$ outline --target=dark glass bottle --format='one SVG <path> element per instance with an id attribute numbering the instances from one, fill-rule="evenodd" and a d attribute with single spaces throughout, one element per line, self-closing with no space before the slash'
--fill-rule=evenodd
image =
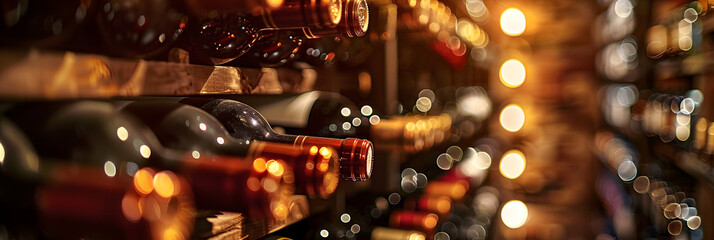
<path id="1" fill-rule="evenodd" d="M 339 24 L 342 18 L 342 13 L 344 7 L 341 0 L 317 0 L 313 1 L 303 0 L 285 0 L 282 4 L 275 8 L 263 8 L 260 14 L 251 17 L 255 25 L 262 29 L 284 29 L 310 27 L 320 28 L 325 27 L 333 27 Z"/>
<path id="2" fill-rule="evenodd" d="M 417 211 L 401 210 L 397 210 L 392 212 L 390 216 L 390 227 L 408 230 L 416 230 L 427 234 L 432 236 L 436 232 L 436 228 L 439 222 L 439 218 L 436 214 L 427 212 Z"/>
<path id="3" fill-rule="evenodd" d="M 137 58 L 153 57 L 168 50 L 183 32 L 188 20 L 181 6 L 170 0 L 156 0 L 148 1 L 132 0 L 128 1 L 122 0 L 103 0 L 101 4 L 97 19 L 100 33 L 105 44 L 105 49 L 117 56 Z"/>
<path id="4" fill-rule="evenodd" d="M 347 0 L 342 3 L 343 7 L 342 18 L 337 26 L 333 27 L 304 27 L 300 30 L 263 31 L 260 38 L 246 55 L 232 62 L 231 65 L 240 66 L 257 67 L 278 67 L 291 62 L 297 59 L 301 45 L 305 38 L 317 38 L 338 35 L 346 37 L 359 37 L 364 36 L 368 28 L 369 12 L 366 0 Z"/>
<path id="5" fill-rule="evenodd" d="M 273 9 L 281 6 L 284 2 L 284 0 L 245 0 L 237 1 L 215 0 L 186 0 L 185 2 L 188 8 L 196 15 L 204 15 L 215 11 L 228 12 L 240 12 L 254 14 L 258 14 L 265 9 Z"/>
<path id="6" fill-rule="evenodd" d="M 234 14 L 224 14 L 219 16 L 199 19 L 191 22 L 189 25 L 187 34 L 189 46 L 186 46 L 191 54 L 191 61 L 200 64 L 219 65 L 230 61 L 242 55 L 250 49 L 258 38 L 258 29 L 242 14 L 236 13 Z"/>
<path id="7" fill-rule="evenodd" d="M 338 153 L 340 157 L 340 167 L 341 175 L 344 179 L 352 181 L 363 181 L 368 180 L 372 172 L 373 160 L 373 150 L 372 143 L 368 140 L 352 138 L 340 139 L 316 137 L 299 135 L 289 135 L 276 133 L 262 115 L 254 109 L 243 103 L 234 100 L 222 99 L 196 98 L 185 98 L 181 102 L 198 107 L 211 114 L 223 124 L 231 135 L 240 139 L 250 139 L 292 144 L 301 147 L 310 146 L 327 147 L 334 148 Z"/>
<path id="8" fill-rule="evenodd" d="M 445 114 L 434 116 L 394 116 L 389 119 L 383 119 L 373 111 L 371 107 L 366 105 L 359 108 L 350 100 L 337 93 L 313 91 L 307 93 L 291 95 L 273 95 L 269 96 L 251 95 L 229 96 L 229 98 L 236 99 L 253 107 L 257 110 L 272 124 L 284 128 L 288 133 L 297 134 L 315 134 L 320 136 L 337 137 L 357 137 L 366 138 L 378 143 L 376 148 L 386 150 L 401 150 L 411 152 L 417 152 L 442 143 L 449 134 L 451 127 L 451 117 Z M 286 114 L 294 117 L 285 118 Z"/>
<path id="9" fill-rule="evenodd" d="M 281 30 L 271 31 L 269 30 L 261 32 L 261 36 L 255 43 L 253 47 L 244 55 L 230 63 L 230 65 L 245 67 L 278 67 L 291 62 L 295 60 L 304 40 L 304 37 L 301 32 L 294 30 Z"/>
<path id="10" fill-rule="evenodd" d="M 267 159 L 283 159 L 295 172 L 296 193 L 325 198 L 334 192 L 339 182 L 339 160 L 337 154 L 333 154 L 334 150 L 315 146 L 295 147 L 287 144 L 258 141 L 247 139 L 237 139 L 230 135 L 219 121 L 211 115 L 196 107 L 169 101 L 156 100 L 154 101 L 117 102 L 117 105 L 124 105 L 121 111 L 131 114 L 151 128 L 163 145 L 172 148 L 190 152 L 198 156 L 202 154 L 215 154 L 254 158 L 261 157 Z"/>
<path id="11" fill-rule="evenodd" d="M 112 169 L 113 175 L 126 175 L 133 176 L 147 183 L 145 189 L 147 193 L 154 187 L 150 183 L 159 174 L 152 171 L 143 171 L 138 169 L 147 166 L 173 170 L 185 177 L 190 184 L 198 208 L 236 211 L 249 214 L 254 217 L 281 220 L 287 218 L 288 198 L 294 190 L 292 171 L 282 160 L 262 156 L 258 151 L 253 158 L 223 157 L 197 152 L 186 153 L 163 147 L 151 131 L 128 116 L 119 112 L 112 104 L 100 102 L 84 101 L 75 103 L 59 102 L 25 103 L 16 105 L 5 115 L 14 120 L 26 133 L 44 160 L 64 159 L 85 165 L 101 166 L 105 169 Z"/>
<path id="12" fill-rule="evenodd" d="M 312 91 L 307 93 L 297 94 L 269 95 L 271 96 L 255 95 L 226 96 L 228 98 L 235 99 L 253 107 L 273 125 L 282 127 L 290 134 L 311 134 L 322 136 L 343 138 L 356 136 L 363 137 L 369 137 L 369 117 L 379 118 L 377 114 L 371 113 L 366 115 L 360 114 L 361 110 L 352 101 L 337 93 L 316 91 Z M 293 116 L 286 119 L 286 115 Z"/>
<path id="13" fill-rule="evenodd" d="M 38 47 L 58 47 L 65 44 L 88 22 L 90 22 L 96 11 L 97 6 L 97 2 L 78 0 L 62 1 L 40 0 L 11 0 L 0 3 L 0 9 L 4 21 L 0 25 L 0 29 L 3 33 L 0 37 L 0 41 L 14 44 Z"/>
<path id="14" fill-rule="evenodd" d="M 42 164 L 41 169 L 39 159 L 28 140 L 18 128 L 7 119 L 1 118 L 0 123 L 0 159 L 4 163 L 0 167 L 0 220 L 10 228 L 25 225 L 50 237 L 77 238 L 108 238 L 106 237 L 144 239 L 161 237 L 167 230 L 178 237 L 188 238 L 196 214 L 189 191 L 177 192 L 168 196 L 161 196 L 155 191 L 141 193 L 134 191 L 133 177 L 126 175 L 116 175 L 110 170 L 62 163 Z M 185 180 L 174 175 L 174 184 L 188 190 Z M 140 211 L 141 207 L 146 211 L 143 215 Z M 164 174 L 173 174 L 165 170 Z"/>
<path id="15" fill-rule="evenodd" d="M 200 64 L 220 65 L 228 62 L 246 53 L 258 39 L 265 37 L 270 38 L 270 32 L 263 33 L 263 30 L 298 29 L 302 27 L 334 27 L 340 22 L 342 13 L 342 3 L 338 0 L 322 0 L 316 1 L 294 0 L 285 0 L 282 4 L 274 8 L 261 8 L 260 13 L 256 15 L 245 14 L 241 13 L 211 14 L 215 16 L 204 16 L 190 25 L 189 30 L 190 46 L 187 47 L 192 54 L 191 61 Z M 263 47 L 271 47 L 271 41 L 267 40 L 260 45 Z"/>

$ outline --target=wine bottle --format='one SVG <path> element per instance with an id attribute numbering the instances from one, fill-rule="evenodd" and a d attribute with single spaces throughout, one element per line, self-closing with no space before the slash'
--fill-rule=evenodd
<path id="1" fill-rule="evenodd" d="M 269 159 L 283 159 L 295 172 L 296 194 L 306 194 L 312 197 L 319 197 L 326 198 L 334 192 L 338 184 L 339 178 L 339 160 L 337 154 L 330 148 L 311 146 L 300 148 L 286 144 L 258 141 L 247 139 L 237 139 L 230 135 L 219 121 L 209 114 L 198 108 L 175 102 L 158 100 L 156 101 L 116 102 L 116 105 L 124 105 L 121 110 L 134 116 L 150 127 L 164 146 L 194 153 L 199 156 L 203 153 L 254 158 L 261 157 Z"/>
<path id="2" fill-rule="evenodd" d="M 234 99 L 253 107 L 273 125 L 283 127 L 288 133 L 297 134 L 314 134 L 320 136 L 344 138 L 356 136 L 363 137 L 369 137 L 369 120 L 361 114 L 359 109 L 353 102 L 341 95 L 330 92 L 312 91 L 307 93 L 297 94 L 273 95 L 268 96 L 262 95 L 252 95 L 226 96 L 226 98 Z M 284 118 L 285 115 L 296 116 L 291 118 Z"/>
<path id="3" fill-rule="evenodd" d="M 97 22 L 105 47 L 112 54 L 124 57 L 140 58 L 153 57 L 168 50 L 183 32 L 188 20 L 181 5 L 169 0 L 137 1 L 111 0 L 102 0 L 101 4 L 102 8 L 98 13 Z"/>
<path id="4" fill-rule="evenodd" d="M 185 46 L 190 53 L 190 61 L 197 64 L 219 65 L 228 62 L 242 55 L 250 49 L 258 38 L 258 28 L 249 21 L 244 14 L 235 13 L 233 14 L 225 14 L 215 17 L 198 19 L 189 23 L 187 27 L 187 46 Z"/>
<path id="5" fill-rule="evenodd" d="M 342 4 L 340 0 L 322 0 L 308 2 L 304 0 L 286 0 L 279 6 L 275 8 L 263 8 L 257 16 L 240 13 L 226 13 L 200 18 L 189 26 L 189 41 L 191 46 L 189 50 L 193 55 L 191 61 L 196 63 L 218 65 L 226 63 L 246 53 L 262 35 L 262 30 L 297 29 L 303 27 L 332 27 L 339 23 L 342 13 Z M 264 46 L 270 44 L 265 42 Z"/>
<path id="6" fill-rule="evenodd" d="M 287 132 L 297 134 L 308 134 L 312 133 L 320 136 L 337 137 L 349 137 L 354 136 L 365 138 L 380 143 L 376 145 L 379 149 L 388 150 L 396 149 L 411 152 L 417 152 L 439 144 L 444 141 L 450 132 L 451 124 L 451 117 L 446 114 L 435 116 L 409 116 L 403 117 L 395 116 L 389 119 L 383 119 L 372 111 L 371 107 L 365 106 L 364 112 L 348 99 L 336 93 L 314 91 L 295 95 L 274 95 L 270 96 L 252 95 L 228 96 L 228 98 L 236 99 L 253 107 L 257 110 L 272 124 L 284 128 Z M 297 117 L 291 118 L 285 118 L 286 113 Z"/>
<path id="7" fill-rule="evenodd" d="M 439 218 L 436 214 L 432 213 L 417 211 L 399 210 L 393 212 L 390 216 L 390 227 L 408 230 L 414 230 L 422 232 L 433 236 L 434 232 L 435 234 L 436 227 L 439 222 Z"/>
<path id="8" fill-rule="evenodd" d="M 304 38 L 317 38 L 334 35 L 341 35 L 347 37 L 360 37 L 364 35 L 368 28 L 369 12 L 366 0 L 347 0 L 342 2 L 343 8 L 342 18 L 337 26 L 317 28 L 304 27 L 299 31 L 293 30 L 263 31 L 260 37 L 248 53 L 230 63 L 232 65 L 238 66 L 261 67 L 278 67 L 296 60 Z"/>
<path id="9" fill-rule="evenodd" d="M 431 181 L 424 190 L 425 194 L 440 196 L 446 196 L 450 198 L 454 201 L 459 201 L 464 198 L 469 189 L 469 183 L 464 180 L 458 180 L 454 182 L 448 181 Z"/>
<path id="10" fill-rule="evenodd" d="M 71 166 L 54 166 L 45 185 L 38 188 L 35 195 L 39 226 L 46 235 L 53 237 L 60 236 L 72 238 L 98 238 L 117 237 L 135 239 L 162 238 L 168 236 L 182 238 L 187 238 L 193 228 L 195 212 L 189 187 L 185 180 L 169 171 L 160 171 L 153 179 L 153 190 L 149 192 L 138 191 L 138 176 L 119 175 L 111 176 L 98 168 L 69 165 Z M 169 181 L 161 176 L 171 176 Z"/>
<path id="11" fill-rule="evenodd" d="M 287 205 L 294 188 L 292 170 L 285 164 L 283 159 L 274 159 L 256 152 L 251 158 L 227 157 L 195 152 L 187 153 L 163 147 L 151 131 L 128 116 L 119 112 L 112 104 L 100 102 L 85 101 L 73 103 L 59 102 L 33 104 L 29 103 L 18 104 L 8 111 L 5 115 L 17 122 L 37 148 L 42 158 L 48 161 L 55 159 L 64 159 L 71 160 L 79 164 L 98 166 L 111 170 L 112 175 L 131 175 L 147 183 L 143 190 L 149 191 L 153 188 L 149 185 L 158 173 L 139 170 L 140 167 L 153 166 L 162 169 L 174 170 L 189 181 L 197 207 L 203 209 L 236 211 L 248 214 L 253 217 L 281 220 L 287 218 Z"/>
<path id="12" fill-rule="evenodd" d="M 327 27 L 333 27 L 340 23 L 344 7 L 341 0 L 316 0 L 312 1 L 304 0 L 284 0 L 283 4 L 275 8 L 265 8 L 261 9 L 260 14 L 251 17 L 256 26 L 265 29 L 283 29 L 309 27 L 314 27 L 318 28 Z"/>
<path id="13" fill-rule="evenodd" d="M 169 232 L 175 236 L 186 238 L 192 228 L 195 212 L 190 192 L 185 180 L 167 171 L 162 173 L 172 175 L 172 188 L 180 189 L 169 195 L 161 195 L 159 188 L 165 188 L 165 182 L 159 180 L 154 191 L 142 193 L 136 192 L 132 177 L 127 175 L 115 175 L 111 169 L 92 168 L 64 163 L 43 164 L 40 169 L 38 157 L 29 141 L 13 123 L 6 119 L 0 117 L 0 159 L 2 163 L 0 174 L 0 222 L 30 225 L 47 236 L 53 237 L 94 238 L 118 237 L 139 239 L 158 238 Z M 19 174 L 14 171 L 24 172 Z"/>
<path id="14" fill-rule="evenodd" d="M 335 149 L 339 153 L 340 161 L 340 168 L 342 179 L 353 181 L 364 181 L 369 179 L 372 171 L 373 161 L 373 150 L 372 143 L 368 140 L 352 138 L 340 139 L 327 138 L 297 135 L 289 135 L 276 133 L 262 115 L 248 105 L 237 101 L 225 99 L 193 98 L 186 98 L 180 102 L 199 107 L 205 111 L 211 114 L 223 124 L 231 135 L 240 139 L 251 139 L 293 144 L 293 145 L 302 147 L 307 146 L 330 147 Z"/>
<path id="15" fill-rule="evenodd" d="M 424 233 L 416 231 L 411 231 L 392 228 L 382 227 L 374 227 L 370 235 L 370 239 L 377 240 L 415 240 L 426 239 L 426 235 Z"/>

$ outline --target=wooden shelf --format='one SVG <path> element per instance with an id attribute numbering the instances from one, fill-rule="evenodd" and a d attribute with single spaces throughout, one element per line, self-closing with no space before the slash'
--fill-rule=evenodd
<path id="1" fill-rule="evenodd" d="M 176 56 L 176 62 L 137 60 L 112 58 L 100 55 L 69 52 L 59 52 L 36 50 L 17 51 L 0 48 L 0 98 L 11 99 L 51 99 L 74 98 L 99 98 L 123 96 L 155 95 L 164 96 L 208 94 L 272 94 L 312 89 L 316 77 L 313 69 L 302 69 L 242 68 L 227 66 L 209 66 L 188 64 L 186 60 Z M 281 83 L 282 78 L 294 78 L 297 74 L 301 79 L 295 83 L 294 79 L 286 79 L 289 83 Z"/>
<path id="2" fill-rule="evenodd" d="M 194 233 L 194 238 L 203 238 L 215 240 L 232 239 L 246 239 L 251 240 L 260 238 L 268 234 L 272 233 L 301 220 L 309 216 L 310 212 L 307 198 L 302 195 L 296 195 L 292 197 L 292 203 L 290 207 L 290 213 L 287 219 L 280 221 L 268 221 L 257 219 L 246 218 L 242 213 L 225 212 L 221 212 L 197 219 L 199 221 L 203 221 L 203 227 L 198 227 Z"/>

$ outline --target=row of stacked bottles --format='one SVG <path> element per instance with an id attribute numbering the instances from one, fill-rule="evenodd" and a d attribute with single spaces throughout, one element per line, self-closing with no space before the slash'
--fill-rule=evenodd
<path id="1" fill-rule="evenodd" d="M 604 119 L 608 127 L 598 131 L 594 140 L 596 153 L 613 177 L 604 191 L 616 192 L 621 200 L 614 201 L 609 205 L 630 210 L 631 214 L 614 215 L 614 225 L 623 238 L 692 239 L 712 239 L 712 210 L 709 204 L 713 196 L 711 163 L 710 156 L 711 129 L 709 121 L 711 114 L 710 97 L 712 93 L 707 71 L 702 67 L 709 58 L 710 41 L 710 15 L 711 3 L 699 1 L 654 1 L 650 2 L 614 1 L 612 12 L 618 11 L 614 4 L 626 4 L 627 14 L 603 14 L 600 25 L 605 26 L 619 20 L 627 26 L 618 37 L 603 41 L 599 59 L 595 59 L 604 82 L 599 94 Z M 628 227 L 639 231 L 628 231 Z M 601 27 L 603 33 L 608 29 Z"/>
<path id="2" fill-rule="evenodd" d="M 101 102 L 96 101 L 21 103 L 15 104 L 3 113 L 3 178 L 7 188 L 3 195 L 3 220 L 12 231 L 15 224 L 25 227 L 37 227 L 50 236 L 63 233 L 81 237 L 97 236 L 106 228 L 117 234 L 138 234 L 133 228 L 148 229 L 141 238 L 158 238 L 164 234 L 175 234 L 182 239 L 190 236 L 197 209 L 236 211 L 269 223 L 284 221 L 292 214 L 308 214 L 305 204 L 291 198 L 293 193 L 315 198 L 328 198 L 336 189 L 340 178 L 350 181 L 365 181 L 370 177 L 372 165 L 372 146 L 369 141 L 354 138 L 340 139 L 287 135 L 274 133 L 267 122 L 253 109 L 239 102 L 228 100 L 188 99 L 183 102 L 192 102 L 204 110 L 174 101 L 127 101 Z M 81 230 L 76 227 L 92 223 L 97 218 L 107 220 Z M 104 196 L 96 190 L 126 193 Z M 56 188 L 56 195 L 44 195 L 45 187 L 49 192 Z M 76 221 L 63 224 L 63 219 Z M 52 227 L 58 227 L 58 232 L 52 232 Z M 149 201 L 143 197 L 158 199 Z"/>
<path id="3" fill-rule="evenodd" d="M 414 239 L 487 239 L 500 204 L 500 191 L 486 184 L 492 157 L 500 157 L 498 142 L 483 136 L 490 113 L 490 100 L 482 86 L 485 71 L 474 62 L 484 62 L 488 35 L 474 21 L 482 23 L 489 13 L 485 8 L 470 19 L 457 19 L 457 8 L 438 1 L 372 1 L 358 0 L 136 1 L 118 0 L 53 2 L 20 0 L 2 2 L 2 11 L 0 69 L 0 151 L 0 235 L 9 238 L 117 238 L 121 239 L 262 238 Z M 197 78 L 211 74 L 200 91 L 181 91 L 151 82 L 153 77 L 167 81 Z M 280 79 L 278 87 L 250 82 L 252 76 L 266 77 L 287 70 L 300 73 L 293 79 Z M 396 33 L 402 45 L 430 48 L 428 52 L 407 51 L 396 70 Z M 228 77 L 215 74 L 229 68 L 237 70 L 239 83 L 226 84 Z M 227 93 L 282 93 L 279 89 L 300 94 L 266 95 L 233 95 Z M 435 75 L 452 70 L 461 71 L 450 79 Z M 205 90 L 216 79 L 228 87 Z M 395 90 L 381 87 L 398 81 L 399 96 Z M 398 71 L 406 80 L 389 77 L 389 73 Z M 56 89 L 68 89 L 69 94 L 54 94 Z M 125 98 L 126 95 L 163 95 Z M 28 88 L 41 94 L 24 94 Z M 410 61 L 408 54 L 420 57 Z"/>
<path id="4" fill-rule="evenodd" d="M 2 12 L 6 20 L 2 26 L 3 33 L 2 42 L 13 45 L 85 52 L 92 52 L 114 56 L 136 58 L 169 59 L 170 52 L 188 52 L 192 63 L 215 65 L 227 63 L 243 55 L 234 65 L 248 65 L 277 66 L 296 58 L 298 48 L 308 39 L 339 35 L 346 37 L 359 37 L 365 34 L 369 25 L 369 10 L 366 1 L 303 1 L 299 0 L 275 1 L 250 1 L 243 4 L 226 1 L 123 1 L 76 1 L 57 3 L 50 1 L 10 1 L 3 5 Z"/>

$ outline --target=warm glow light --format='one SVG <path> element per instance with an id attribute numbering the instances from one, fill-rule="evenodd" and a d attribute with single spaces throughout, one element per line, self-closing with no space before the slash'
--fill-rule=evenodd
<path id="1" fill-rule="evenodd" d="M 699 228 L 701 224 L 701 218 L 698 216 L 694 216 L 687 219 L 687 225 L 691 230 L 695 230 Z"/>
<path id="2" fill-rule="evenodd" d="M 224 138 L 222 137 L 217 137 L 216 141 L 217 141 L 218 144 L 224 144 L 225 142 Z"/>
<path id="3" fill-rule="evenodd" d="M 316 146 L 312 146 L 310 149 L 310 154 L 312 155 L 316 155 L 318 152 L 318 147 Z"/>
<path id="4" fill-rule="evenodd" d="M 506 152 L 502 158 L 499 167 L 499 169 L 502 175 L 507 178 L 512 179 L 518 178 L 524 171 L 526 163 L 525 157 L 524 157 L 523 153 L 517 150 L 511 150 Z"/>
<path id="5" fill-rule="evenodd" d="M 329 195 L 333 193 L 336 189 L 339 183 L 340 179 L 339 174 L 337 173 L 328 172 L 323 179 L 323 185 L 325 189 L 325 193 Z"/>
<path id="6" fill-rule="evenodd" d="M 283 0 L 266 0 L 267 5 L 271 8 L 275 8 L 281 6 L 283 4 Z"/>
<path id="7" fill-rule="evenodd" d="M 317 165 L 317 169 L 321 172 L 326 172 L 329 168 L 329 158 L 323 158 Z"/>
<path id="8" fill-rule="evenodd" d="M 267 192 L 272 193 L 278 190 L 278 184 L 274 179 L 270 178 L 264 178 L 261 180 L 262 188 Z"/>
<path id="9" fill-rule="evenodd" d="M 421 97 L 419 98 L 418 98 L 415 105 L 417 109 L 421 112 L 426 112 L 430 110 L 432 106 L 432 103 L 430 99 L 426 97 Z"/>
<path id="10" fill-rule="evenodd" d="M 286 219 L 289 213 L 288 208 L 285 203 L 281 202 L 277 202 L 272 208 L 273 215 L 274 215 L 276 219 L 281 220 Z"/>
<path id="11" fill-rule="evenodd" d="M 118 138 L 122 141 L 124 141 L 128 139 L 128 132 L 126 128 L 122 126 L 122 127 L 117 128 L 117 132 L 116 133 Z"/>
<path id="12" fill-rule="evenodd" d="M 448 213 L 451 209 L 451 201 L 448 197 L 444 196 L 440 196 L 442 197 L 438 197 L 436 205 L 436 209 L 439 213 L 443 214 Z"/>
<path id="13" fill-rule="evenodd" d="M 370 124 L 375 125 L 379 124 L 380 120 L 381 120 L 379 116 L 377 115 L 372 115 L 374 116 L 370 116 L 369 120 Z"/>
<path id="14" fill-rule="evenodd" d="M 499 71 L 499 76 L 502 83 L 506 86 L 510 88 L 515 88 L 519 86 L 524 82 L 526 75 L 526 71 L 524 65 L 518 60 L 514 59 L 510 59 L 503 63 Z"/>
<path id="15" fill-rule="evenodd" d="M 438 220 L 438 216 L 436 214 L 430 213 L 424 219 L 422 224 L 426 229 L 430 229 L 434 228 L 437 224 Z"/>
<path id="16" fill-rule="evenodd" d="M 523 127 L 525 120 L 525 114 L 521 107 L 514 104 L 510 104 L 503 109 L 500 114 L 499 120 L 503 128 L 508 131 L 513 132 L 519 131 Z"/>
<path id="17" fill-rule="evenodd" d="M 257 178 L 253 177 L 249 177 L 246 182 L 247 187 L 252 191 L 256 192 L 260 190 L 261 184 L 259 180 Z"/>
<path id="18" fill-rule="evenodd" d="M 4 146 L 3 146 L 1 142 L 0 145 L 0 164 L 4 164 L 5 152 Z"/>
<path id="19" fill-rule="evenodd" d="M 520 35 L 525 31 L 526 25 L 526 20 L 523 12 L 518 9 L 514 8 L 510 8 L 505 10 L 501 16 L 500 20 L 500 24 L 502 31 L 506 34 L 510 36 L 516 36 Z"/>
<path id="20" fill-rule="evenodd" d="M 256 158 L 253 163 L 253 167 L 256 172 L 261 173 L 265 171 L 266 169 L 266 163 L 265 159 L 261 158 Z"/>
<path id="21" fill-rule="evenodd" d="M 266 167 L 269 173 L 277 177 L 281 177 L 284 172 L 284 169 L 282 165 L 282 164 L 275 160 L 270 160 L 266 163 Z"/>
<path id="22" fill-rule="evenodd" d="M 110 177 L 114 177 L 116 174 L 116 167 L 114 163 L 110 161 L 106 161 L 104 165 L 104 171 L 106 175 Z"/>
<path id="23" fill-rule="evenodd" d="M 373 111 L 372 107 L 368 105 L 364 105 L 363 107 L 362 105 L 360 112 L 363 114 L 361 115 L 367 116 L 371 115 L 373 112 Z"/>
<path id="24" fill-rule="evenodd" d="M 139 205 L 138 200 L 136 196 L 132 194 L 127 194 L 123 197 L 122 202 L 122 211 L 126 219 L 131 222 L 135 223 L 139 221 L 141 217 L 141 211 Z"/>
<path id="25" fill-rule="evenodd" d="M 526 206 L 523 202 L 517 200 L 513 200 L 506 203 L 503 207 L 501 213 L 501 218 L 504 224 L 508 227 L 513 229 L 518 228 L 524 225 L 528 217 L 528 210 Z"/>
<path id="26" fill-rule="evenodd" d="M 689 139 L 690 135 L 690 129 L 689 125 L 685 125 L 683 126 L 677 126 L 675 130 L 675 134 L 678 140 L 683 141 L 685 141 Z"/>
<path id="27" fill-rule="evenodd" d="M 158 173 L 154 176 L 153 183 L 155 189 L 157 194 L 162 197 L 167 198 L 173 196 L 176 192 L 176 184 L 174 181 L 175 178 L 172 173 L 164 171 Z"/>
<path id="28" fill-rule="evenodd" d="M 148 146 L 144 145 L 141 145 L 139 149 L 140 155 L 144 158 L 148 159 L 149 158 L 151 154 L 151 150 Z"/>
<path id="29" fill-rule="evenodd" d="M 346 117 L 350 115 L 351 114 L 351 110 L 349 108 L 345 107 L 343 108 L 342 108 L 340 112 L 342 116 Z"/>
<path id="30" fill-rule="evenodd" d="M 170 227 L 170 228 L 165 229 L 162 236 L 162 239 L 167 240 L 180 240 L 185 239 L 182 233 L 181 233 L 175 229 Z"/>
<path id="31" fill-rule="evenodd" d="M 345 213 L 340 216 L 340 221 L 344 223 L 347 223 L 351 221 L 351 216 L 347 213 Z"/>
<path id="32" fill-rule="evenodd" d="M 362 122 L 363 121 L 359 118 L 353 118 L 352 122 L 352 126 L 353 125 L 356 127 L 360 126 Z"/>
<path id="33" fill-rule="evenodd" d="M 146 195 L 150 194 L 152 192 L 154 188 L 153 183 L 154 174 L 153 170 L 145 168 L 139 170 L 135 173 L 133 181 L 136 191 L 141 194 Z"/>
<path id="34" fill-rule="evenodd" d="M 327 158 L 329 159 L 332 155 L 332 151 L 329 149 L 325 147 L 321 147 L 320 150 L 320 154 L 324 157 L 322 158 Z"/>
<path id="35" fill-rule="evenodd" d="M 202 131 L 206 131 L 207 129 L 207 127 L 205 123 L 200 123 L 199 125 L 199 129 Z"/>

